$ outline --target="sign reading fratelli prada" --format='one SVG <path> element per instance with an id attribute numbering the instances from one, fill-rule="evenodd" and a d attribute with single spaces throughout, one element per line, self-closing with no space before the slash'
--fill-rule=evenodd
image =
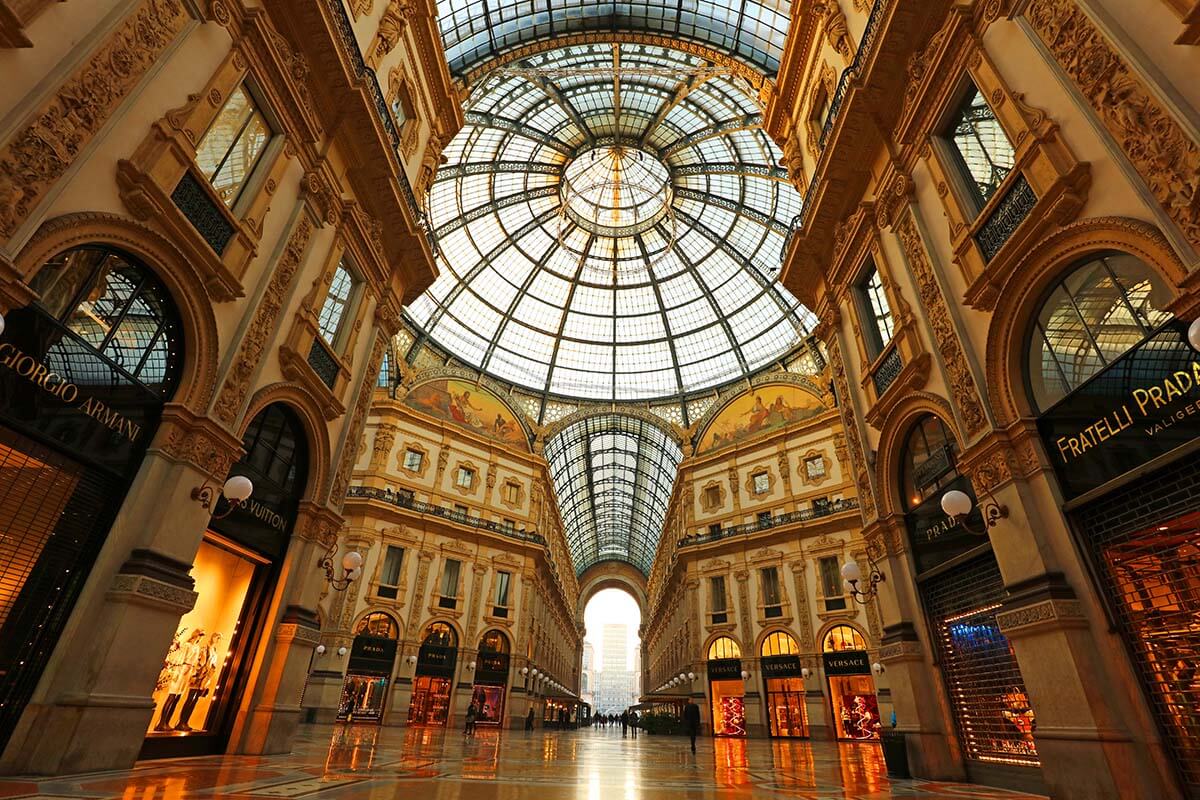
<path id="1" fill-rule="evenodd" d="M 1095 489 L 1141 465 L 1195 440 L 1200 434 L 1200 354 L 1187 343 L 1186 326 L 1174 321 L 1137 347 L 1120 357 L 1039 418 L 1039 430 L 1068 500 Z"/>

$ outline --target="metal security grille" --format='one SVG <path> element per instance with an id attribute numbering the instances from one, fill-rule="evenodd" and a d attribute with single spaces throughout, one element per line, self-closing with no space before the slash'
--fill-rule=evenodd
<path id="1" fill-rule="evenodd" d="M 1002 634 L 996 621 L 996 614 L 1006 593 L 994 555 L 989 552 L 949 572 L 934 577 L 922 583 L 921 590 L 929 616 L 965 757 L 975 761 L 1026 766 L 1040 766 L 1033 735 L 1035 721 L 1017 662 L 1007 638 Z"/>
<path id="2" fill-rule="evenodd" d="M 1079 511 L 1077 515 L 1086 545 L 1123 638 L 1140 672 L 1144 689 L 1185 784 L 1200 786 L 1200 460 L 1194 456 L 1148 476 Z"/>
<path id="3" fill-rule="evenodd" d="M 112 500 L 121 494 L 114 481 L 83 472 L 30 440 L 0 428 L 0 749 L 5 743 L 26 704 L 57 641 L 110 523 Z"/>

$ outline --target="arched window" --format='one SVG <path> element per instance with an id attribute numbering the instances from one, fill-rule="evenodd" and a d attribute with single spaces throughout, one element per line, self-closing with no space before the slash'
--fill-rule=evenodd
<path id="1" fill-rule="evenodd" d="M 954 435 L 938 417 L 931 414 L 921 418 L 911 431 L 902 451 L 902 469 L 901 484 L 906 508 L 910 510 L 921 504 L 959 476 L 956 464 L 958 446 Z"/>
<path id="2" fill-rule="evenodd" d="M 480 641 L 479 648 L 479 652 L 484 653 L 499 653 L 501 654 L 509 652 L 509 646 L 507 638 L 499 630 L 490 630 L 483 635 Z"/>
<path id="3" fill-rule="evenodd" d="M 355 630 L 356 635 L 362 635 L 382 638 L 397 639 L 399 631 L 397 623 L 390 615 L 382 612 L 372 612 L 361 620 Z"/>
<path id="4" fill-rule="evenodd" d="M 1036 410 L 1045 411 L 1126 352 L 1140 344 L 1172 316 L 1162 309 L 1171 301 L 1171 293 L 1165 282 L 1146 264 L 1132 255 L 1114 252 L 1095 257 L 1070 271 L 1049 293 L 1038 314 L 1030 332 L 1027 369 L 1030 394 Z"/>
<path id="5" fill-rule="evenodd" d="M 740 646 L 732 639 L 728 637 L 720 637 L 712 642 L 708 651 L 708 659 L 711 660 L 741 658 Z"/>
<path id="6" fill-rule="evenodd" d="M 268 480 L 289 496 L 296 496 L 303 491 L 307 461 L 306 439 L 301 424 L 293 411 L 285 405 L 276 403 L 269 406 L 257 415 L 248 427 L 242 442 L 247 454 L 243 463 Z M 258 483 L 256 479 L 255 484 L 257 492 Z"/>
<path id="7" fill-rule="evenodd" d="M 428 627 L 423 642 L 424 645 L 431 645 L 455 648 L 457 647 L 457 634 L 451 626 L 443 622 L 433 622 Z"/>
<path id="8" fill-rule="evenodd" d="M 119 385 L 137 382 L 163 397 L 169 397 L 177 382 L 181 360 L 180 325 L 173 301 L 164 286 L 148 268 L 124 253 L 102 246 L 85 246 L 63 252 L 47 262 L 31 281 L 31 288 L 39 294 L 39 306 L 71 333 L 60 338 L 46 353 L 46 366 L 76 385 Z M 111 368 L 105 369 L 92 358 L 77 358 L 86 347 L 95 351 Z"/>
<path id="9" fill-rule="evenodd" d="M 798 654 L 798 646 L 796 640 L 789 634 L 782 631 L 770 634 L 764 641 L 761 650 L 761 656 L 766 657 Z"/>
<path id="10" fill-rule="evenodd" d="M 830 629 L 825 636 L 823 642 L 823 652 L 833 652 L 855 650 L 866 650 L 866 643 L 860 632 L 848 625 L 837 625 Z"/>

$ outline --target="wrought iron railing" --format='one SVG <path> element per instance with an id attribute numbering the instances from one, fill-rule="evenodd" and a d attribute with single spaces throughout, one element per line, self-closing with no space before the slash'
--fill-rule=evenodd
<path id="1" fill-rule="evenodd" d="M 679 547 L 684 547 L 708 543 L 740 535 L 762 531 L 798 522 L 804 522 L 859 508 L 857 498 L 844 498 L 830 503 L 766 518 L 735 526 L 726 527 L 716 531 L 685 536 L 679 542 Z"/>
<path id="2" fill-rule="evenodd" d="M 819 146 L 823 150 L 837 121 L 853 81 L 857 79 L 874 46 L 885 7 L 896 0 L 875 0 L 869 15 L 866 26 L 851 64 L 842 72 L 830 104 L 818 141 Z M 819 165 L 813 174 L 804 196 L 801 211 L 793 220 L 792 231 L 789 235 L 787 245 L 796 231 L 803 227 L 811 199 L 822 172 Z"/>
<path id="3" fill-rule="evenodd" d="M 517 540 L 538 544 L 545 547 L 547 543 L 544 537 L 539 534 L 476 516 L 451 508 L 418 501 L 411 493 L 365 486 L 350 486 L 346 496 L 377 500 L 399 507 L 409 509 L 419 513 L 432 515 L 465 525 L 486 530 Z"/>
<path id="4" fill-rule="evenodd" d="M 893 346 L 890 351 L 879 363 L 872 374 L 872 378 L 877 398 L 881 398 L 903 371 L 903 359 L 897 347 Z"/>
<path id="5" fill-rule="evenodd" d="M 990 262 L 1033 210 L 1037 202 L 1037 196 L 1023 174 L 1018 174 L 1004 196 L 993 208 L 989 217 L 975 234 L 975 239 L 986 261 Z"/>
<path id="6" fill-rule="evenodd" d="M 340 366 L 335 358 L 330 352 L 324 341 L 319 338 L 314 338 L 308 357 L 308 363 L 327 388 L 333 389 L 340 371 Z"/>
<path id="7" fill-rule="evenodd" d="M 366 64 L 354 33 L 352 22 L 343 0 L 326 0 L 341 39 L 341 44 L 350 59 L 355 71 L 370 95 L 376 111 L 392 146 L 399 159 L 401 144 L 401 135 L 389 108 L 375 72 Z M 436 252 L 437 241 L 401 163 L 397 176 L 405 201 L 428 240 L 431 248 Z"/>

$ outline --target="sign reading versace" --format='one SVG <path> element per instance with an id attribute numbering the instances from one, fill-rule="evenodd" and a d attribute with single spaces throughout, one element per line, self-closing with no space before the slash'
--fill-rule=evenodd
<path id="1" fill-rule="evenodd" d="M 1200 436 L 1200 355 L 1187 344 L 1185 325 L 1174 321 L 1098 373 L 1039 418 L 1038 429 L 1052 458 L 1065 495 L 1073 498 L 1096 488 L 1142 464 L 1190 442 Z"/>
<path id="2" fill-rule="evenodd" d="M 801 676 L 802 668 L 798 655 L 788 655 L 763 657 L 760 662 L 760 668 L 764 677 L 784 677 Z"/>
<path id="3" fill-rule="evenodd" d="M 842 651 L 831 653 L 823 653 L 823 660 L 824 670 L 827 676 L 837 676 L 870 674 L 871 670 L 867 651 Z"/>
<path id="4" fill-rule="evenodd" d="M 707 672 L 710 680 L 741 679 L 741 673 L 742 671 L 740 659 L 717 659 L 707 661 Z"/>

